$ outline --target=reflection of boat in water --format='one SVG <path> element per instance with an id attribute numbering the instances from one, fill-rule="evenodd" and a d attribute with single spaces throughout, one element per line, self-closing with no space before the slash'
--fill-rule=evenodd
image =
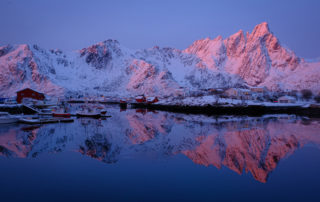
<path id="1" fill-rule="evenodd" d="M 61 124 L 61 122 L 65 123 L 74 122 L 74 119 L 70 118 L 61 118 L 63 119 L 58 119 Z"/>
<path id="2" fill-rule="evenodd" d="M 83 111 L 79 111 L 81 112 L 77 112 L 76 115 L 76 116 L 81 117 L 88 117 L 95 118 L 99 118 L 101 117 L 101 113 L 93 112 Z"/>
<path id="3" fill-rule="evenodd" d="M 106 115 L 107 111 L 105 110 L 101 110 L 100 113 L 102 115 Z"/>
<path id="4" fill-rule="evenodd" d="M 0 112 L 0 124 L 15 123 L 19 121 L 19 117 L 15 116 L 12 115 L 7 112 Z"/>
<path id="5" fill-rule="evenodd" d="M 31 126 L 23 127 L 20 129 L 25 132 L 29 132 L 34 130 L 40 128 L 40 125 L 35 125 Z"/>
<path id="6" fill-rule="evenodd" d="M 74 120 L 70 118 L 52 119 L 54 118 L 20 118 L 19 121 L 20 123 L 31 124 L 42 124 L 57 123 L 61 123 L 74 122 Z"/>
<path id="7" fill-rule="evenodd" d="M 87 155 L 105 162 L 116 162 L 122 156 L 124 151 L 132 152 L 134 156 L 137 152 L 145 153 L 154 152 L 166 158 L 172 155 L 183 154 L 197 164 L 205 166 L 214 166 L 218 168 L 228 168 L 239 174 L 248 172 L 252 174 L 253 178 L 261 182 L 266 182 L 270 173 L 275 170 L 280 161 L 305 145 L 310 143 L 320 145 L 320 138 L 318 134 L 320 124 L 312 119 L 307 122 L 296 117 L 285 119 L 281 116 L 275 115 L 264 117 L 236 117 L 232 116 L 210 117 L 198 115 L 189 115 L 168 113 L 164 112 L 140 114 L 133 110 L 129 110 L 125 113 L 115 113 L 117 109 L 110 109 L 110 114 L 116 114 L 114 119 L 107 121 L 102 121 L 98 119 L 82 118 L 75 120 L 75 124 L 70 125 L 66 124 L 44 126 L 39 130 L 34 130 L 33 134 L 37 139 L 27 153 L 29 158 L 34 154 L 56 151 L 60 152 L 69 149 L 75 150 Z M 30 146 L 24 143 L 29 136 L 18 132 L 17 138 L 22 142 L 18 149 Z M 2 139 L 2 145 L 8 152 L 13 143 L 6 139 Z M 18 126 L 15 130 L 19 131 L 19 127 L 30 127 L 30 125 Z M 78 126 L 76 133 L 72 130 Z M 74 147 L 68 147 L 64 145 L 74 145 Z M 182 131 L 178 133 L 175 127 Z M 33 130 L 27 128 L 24 132 Z M 9 134 L 16 135 L 13 131 Z M 137 110 L 142 112 L 146 110 Z"/>
<path id="8" fill-rule="evenodd" d="M 145 113 L 146 115 L 147 109 L 136 109 L 136 113 L 140 113 L 144 115 Z"/>

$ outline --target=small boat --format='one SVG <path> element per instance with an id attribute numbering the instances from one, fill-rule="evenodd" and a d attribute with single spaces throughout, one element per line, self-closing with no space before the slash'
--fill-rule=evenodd
<path id="1" fill-rule="evenodd" d="M 53 115 L 52 110 L 53 109 L 47 108 L 45 109 L 41 109 L 40 113 L 39 114 L 39 115 L 48 116 L 52 116 Z"/>
<path id="2" fill-rule="evenodd" d="M 107 112 L 107 111 L 104 106 L 101 105 L 99 106 L 94 107 L 97 109 L 93 110 L 94 111 L 97 113 L 100 112 L 101 115 L 105 115 Z M 89 111 L 90 113 L 90 110 Z"/>
<path id="3" fill-rule="evenodd" d="M 43 124 L 54 123 L 58 123 L 59 121 L 58 119 L 54 119 L 50 118 L 49 119 L 43 118 L 21 118 L 20 117 L 19 122 L 27 124 Z"/>
<path id="4" fill-rule="evenodd" d="M 71 117 L 71 114 L 69 113 L 53 113 L 53 116 L 56 117 Z"/>
<path id="5" fill-rule="evenodd" d="M 35 104 L 34 107 L 39 109 L 43 109 L 55 106 L 55 104 Z"/>
<path id="6" fill-rule="evenodd" d="M 53 112 L 53 116 L 56 117 L 64 117 L 68 118 L 72 116 L 71 115 L 70 112 L 69 114 L 67 109 L 68 108 L 62 107 L 58 109 L 55 109 Z"/>
<path id="7" fill-rule="evenodd" d="M 16 123 L 19 121 L 19 117 L 15 116 L 12 115 L 7 112 L 0 112 L 0 124 Z"/>
<path id="8" fill-rule="evenodd" d="M 40 124 L 40 122 L 41 124 L 40 119 L 26 118 L 20 118 L 19 121 L 20 123 L 33 124 Z"/>
<path id="9" fill-rule="evenodd" d="M 107 111 L 105 110 L 101 110 L 100 113 L 102 115 L 106 115 Z"/>

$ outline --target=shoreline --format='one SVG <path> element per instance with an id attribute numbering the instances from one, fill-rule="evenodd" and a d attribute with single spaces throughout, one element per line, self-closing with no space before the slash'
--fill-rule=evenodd
<path id="1" fill-rule="evenodd" d="M 320 117 L 320 108 L 306 107 L 306 108 L 299 106 L 249 106 L 217 106 L 213 105 L 197 106 L 179 105 L 157 104 L 132 103 L 131 103 L 132 108 L 137 109 L 141 108 L 161 111 L 165 111 L 178 113 L 191 114 L 202 114 L 210 116 L 219 115 L 241 115 L 256 116 L 260 116 L 268 114 L 292 114 L 301 116 L 316 117 Z"/>
<path id="2" fill-rule="evenodd" d="M 128 109 L 145 109 L 163 111 L 178 113 L 189 114 L 201 114 L 210 116 L 225 115 L 240 115 L 255 116 L 253 117 L 260 116 L 270 114 L 284 114 L 313 117 L 320 118 L 320 105 L 306 107 L 298 106 L 269 106 L 259 105 L 237 106 L 215 105 L 192 105 L 194 106 L 187 105 L 165 104 L 157 104 L 135 103 L 128 103 Z M 29 114 L 33 114 L 37 112 L 30 108 L 24 105 L 14 105 L 8 106 L 0 105 L 0 111 L 5 111 L 14 114 L 18 114 L 22 113 Z M 108 105 L 117 105 L 121 107 L 119 102 L 110 102 L 104 104 Z"/>

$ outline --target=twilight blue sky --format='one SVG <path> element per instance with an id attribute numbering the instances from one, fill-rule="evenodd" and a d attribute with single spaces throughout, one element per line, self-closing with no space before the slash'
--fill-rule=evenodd
<path id="1" fill-rule="evenodd" d="M 213 38 L 221 34 L 224 38 L 236 32 L 240 29 L 251 32 L 254 26 L 264 21 L 268 22 L 271 30 L 280 40 L 282 44 L 294 51 L 300 56 L 307 58 L 320 57 L 320 0 L 183 0 L 48 0 L 0 0 L 0 45 L 26 43 L 37 44 L 45 48 L 60 48 L 66 50 L 72 50 L 79 49 L 109 38 L 116 39 L 123 45 L 135 49 L 152 47 L 156 45 L 173 47 L 183 49 L 187 47 L 195 40 L 208 37 Z"/>

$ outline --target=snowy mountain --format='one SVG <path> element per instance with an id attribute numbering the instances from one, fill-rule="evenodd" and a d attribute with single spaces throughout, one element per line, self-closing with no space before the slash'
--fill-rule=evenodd
<path id="1" fill-rule="evenodd" d="M 212 40 L 208 38 L 196 41 L 188 48 L 184 52 L 197 55 L 200 61 L 197 65 L 199 67 L 205 67 L 213 70 L 217 70 L 239 75 L 244 81 L 253 86 L 265 86 L 272 90 L 292 90 L 311 89 L 319 93 L 320 63 L 308 63 L 298 57 L 291 51 L 281 46 L 279 40 L 270 32 L 268 24 L 264 22 L 256 26 L 252 32 L 244 34 L 242 30 L 224 40 L 219 36 Z"/>
<path id="2" fill-rule="evenodd" d="M 3 96 L 13 96 L 17 90 L 30 87 L 50 95 L 62 95 L 75 93 L 95 95 L 99 94 L 117 96 L 127 96 L 140 94 L 165 96 L 174 95 L 180 95 L 193 90 L 212 88 L 226 88 L 248 84 L 254 86 L 265 86 L 272 90 L 294 90 L 309 89 L 320 92 L 320 63 L 309 63 L 298 57 L 291 51 L 281 46 L 279 40 L 270 32 L 267 22 L 256 26 L 252 32 L 244 34 L 242 30 L 224 40 L 220 35 L 214 39 L 204 39 L 196 41 L 184 51 L 172 48 L 160 48 L 156 46 L 152 48 L 137 51 L 128 49 L 115 40 L 107 40 L 78 51 L 65 53 L 60 50 L 44 50 L 35 45 L 9 45 L 0 47 L 0 91 Z"/>

